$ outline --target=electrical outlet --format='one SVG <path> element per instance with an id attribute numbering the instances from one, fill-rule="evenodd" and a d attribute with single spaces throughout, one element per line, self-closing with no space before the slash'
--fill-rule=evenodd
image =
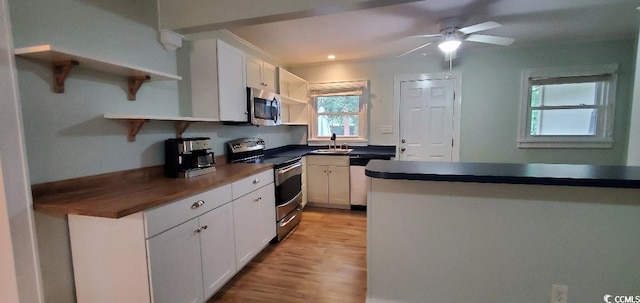
<path id="1" fill-rule="evenodd" d="M 554 284 L 552 285 L 551 296 L 551 303 L 566 303 L 567 301 L 568 286 L 564 285 L 560 285 Z"/>
<path id="2" fill-rule="evenodd" d="M 381 125 L 381 130 L 382 134 L 389 134 L 393 133 L 393 129 L 392 125 Z"/>

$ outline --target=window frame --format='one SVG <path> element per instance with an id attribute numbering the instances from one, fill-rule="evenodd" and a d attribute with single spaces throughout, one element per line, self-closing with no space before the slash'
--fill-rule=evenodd
<path id="1" fill-rule="evenodd" d="M 311 96 L 312 101 L 310 107 L 311 111 L 309 127 L 310 134 L 308 140 L 309 143 L 322 143 L 330 141 L 330 136 L 317 136 L 318 126 L 318 118 L 320 114 L 340 116 L 347 115 L 358 115 L 358 136 L 349 136 L 337 135 L 336 141 L 343 143 L 368 143 L 367 128 L 367 109 L 368 99 L 369 101 L 368 87 L 365 86 L 360 88 L 362 89 L 362 94 L 358 95 L 354 95 L 337 92 L 335 94 L 327 93 L 320 96 Z M 359 99 L 359 112 L 337 113 L 333 113 L 329 114 L 325 113 L 318 113 L 317 106 L 317 97 L 330 97 L 332 96 L 357 96 Z M 345 81 L 341 82 L 335 82 L 338 86 L 341 83 L 355 82 L 353 81 Z"/>
<path id="2" fill-rule="evenodd" d="M 522 70 L 521 89 L 521 104 L 518 143 L 518 148 L 611 148 L 613 144 L 613 131 L 617 83 L 617 64 L 606 65 L 533 69 Z M 598 114 L 595 135 L 530 135 L 532 110 L 545 107 L 531 107 L 531 87 L 530 78 L 588 77 L 610 73 L 611 77 L 608 81 L 596 82 L 596 94 L 600 95 L 594 105 L 549 106 L 547 110 L 566 108 L 566 109 L 597 108 Z M 595 82 L 584 81 L 591 83 Z"/>

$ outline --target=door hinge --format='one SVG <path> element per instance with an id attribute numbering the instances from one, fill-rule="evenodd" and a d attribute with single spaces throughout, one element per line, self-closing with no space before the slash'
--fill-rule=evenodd
<path id="1" fill-rule="evenodd" d="M 452 142 L 451 146 L 454 147 L 454 139 L 452 139 L 451 144 Z"/>

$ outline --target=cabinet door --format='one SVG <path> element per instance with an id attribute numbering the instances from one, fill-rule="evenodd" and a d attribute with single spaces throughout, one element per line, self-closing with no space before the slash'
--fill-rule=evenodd
<path id="1" fill-rule="evenodd" d="M 259 189 L 255 192 L 258 197 L 258 201 L 255 206 L 256 215 L 258 219 L 258 226 L 256 226 L 256 231 L 259 235 L 258 244 L 260 248 L 265 247 L 276 235 L 276 224 L 275 201 L 275 188 L 273 183 Z"/>
<path id="2" fill-rule="evenodd" d="M 276 67 L 266 62 L 263 62 L 262 79 L 263 84 L 265 89 L 275 92 L 277 92 L 276 84 L 277 74 Z"/>
<path id="3" fill-rule="evenodd" d="M 306 170 L 307 174 L 307 199 L 309 202 L 322 203 L 328 203 L 328 189 L 327 170 L 327 166 L 317 165 L 308 165 Z"/>
<path id="4" fill-rule="evenodd" d="M 203 294 L 202 273 L 199 236 L 196 232 L 199 226 L 197 217 L 147 240 L 148 257 L 153 303 L 201 303 L 204 299 Z"/>
<path id="5" fill-rule="evenodd" d="M 264 88 L 262 77 L 263 71 L 262 60 L 260 60 L 251 56 L 246 56 L 246 80 L 247 86 L 262 89 Z"/>
<path id="6" fill-rule="evenodd" d="M 217 52 L 217 44 L 216 39 L 206 39 L 193 41 L 190 54 L 191 88 L 191 99 L 193 116 L 219 119 L 219 104 Z"/>
<path id="7" fill-rule="evenodd" d="M 227 44 L 222 41 L 218 40 L 217 46 L 219 97 L 219 112 L 220 120 L 226 121 L 248 122 L 245 68 L 245 53 Z"/>
<path id="8" fill-rule="evenodd" d="M 252 192 L 233 201 L 234 234 L 235 244 L 235 258 L 238 272 L 257 254 L 257 247 L 256 220 L 255 204 L 258 197 Z"/>
<path id="9" fill-rule="evenodd" d="M 236 272 L 233 223 L 232 204 L 228 203 L 202 215 L 199 219 L 200 226 L 203 228 L 200 233 L 200 241 L 202 257 L 202 262 L 204 289 L 204 297 L 205 299 L 211 296 L 229 280 Z"/>
<path id="10" fill-rule="evenodd" d="M 349 187 L 349 167 L 345 166 L 328 166 L 329 186 L 329 196 L 328 201 L 332 204 L 338 204 L 349 205 L 350 194 Z"/>

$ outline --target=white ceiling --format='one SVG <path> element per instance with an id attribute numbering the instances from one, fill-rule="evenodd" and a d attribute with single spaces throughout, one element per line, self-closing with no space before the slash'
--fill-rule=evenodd
<path id="1" fill-rule="evenodd" d="M 479 33 L 516 38 L 516 42 L 509 47 L 552 41 L 579 40 L 612 40 L 626 38 L 633 38 L 637 35 L 640 13 L 636 8 L 640 5 L 640 0 L 425 0 L 411 3 L 270 23 L 228 29 L 235 34 L 278 58 L 286 65 L 296 65 L 329 61 L 326 55 L 335 54 L 338 60 L 357 60 L 379 58 L 392 58 L 429 41 L 423 38 L 403 38 L 410 35 L 439 33 L 438 21 L 451 17 L 464 17 L 461 27 L 494 20 L 504 27 L 485 31 Z M 409 56 L 441 55 L 434 44 Z M 470 42 L 464 42 L 462 50 L 474 47 L 503 47 Z"/>

